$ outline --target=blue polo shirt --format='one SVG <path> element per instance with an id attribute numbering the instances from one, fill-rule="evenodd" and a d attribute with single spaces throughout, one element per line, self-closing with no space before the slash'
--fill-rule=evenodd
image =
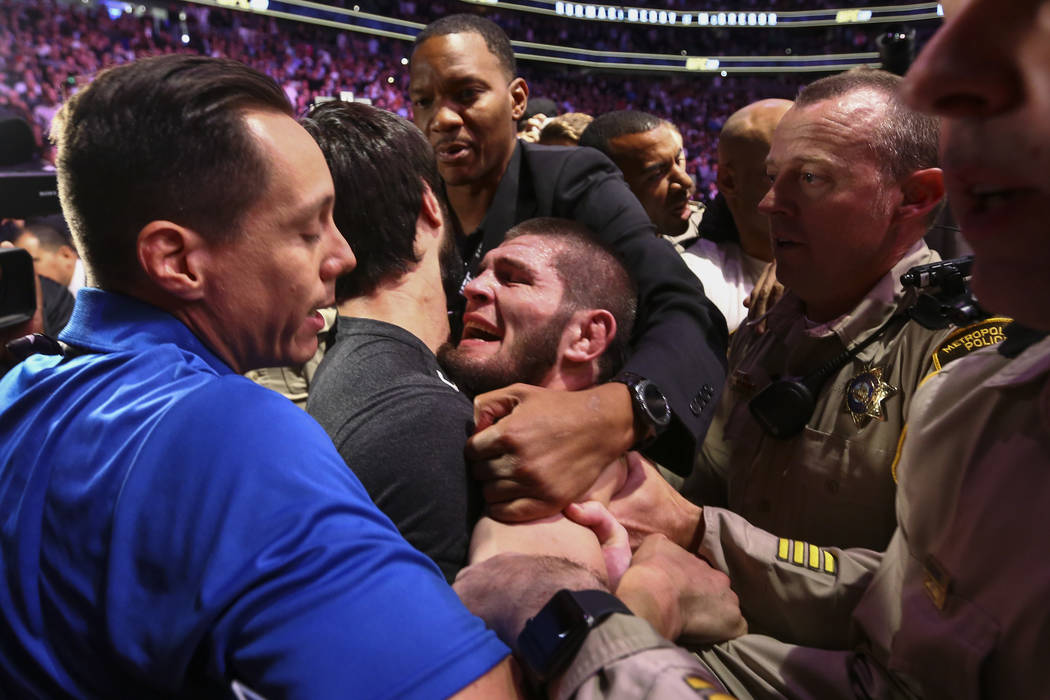
<path id="1" fill-rule="evenodd" d="M 84 288 L 62 339 L 87 353 L 64 360 L 51 356 L 31 356 L 0 382 L 0 697 L 76 697 L 227 696 L 233 679 L 270 698 L 435 698 L 450 695 L 491 669 L 509 650 L 464 608 L 432 562 L 409 546 L 371 501 L 316 421 L 284 398 L 237 375 L 172 316 L 130 297 Z"/>

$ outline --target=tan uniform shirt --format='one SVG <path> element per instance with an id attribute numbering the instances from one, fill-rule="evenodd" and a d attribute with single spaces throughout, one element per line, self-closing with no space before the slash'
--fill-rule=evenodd
<path id="1" fill-rule="evenodd" d="M 1050 567 L 1045 563 L 1050 540 L 1041 518 L 1050 504 L 1050 339 L 1044 339 L 1010 362 L 990 348 L 951 365 L 925 383 L 916 395 L 900 459 L 897 507 L 900 526 L 883 556 L 861 550 L 827 550 L 800 543 L 802 557 L 795 558 L 796 543 L 789 543 L 787 562 L 782 558 L 783 540 L 749 529 L 736 515 L 705 508 L 705 523 L 721 546 L 719 565 L 728 570 L 736 585 L 751 566 L 754 581 L 738 591 L 745 607 L 761 588 L 763 578 L 785 608 L 784 619 L 810 620 L 810 643 L 828 648 L 799 647 L 752 633 L 701 654 L 729 689 L 743 696 L 809 698 L 852 697 L 949 699 L 1047 697 L 1050 679 Z M 843 615 L 858 598 L 847 642 Z"/>
<path id="2" fill-rule="evenodd" d="M 749 412 L 748 401 L 776 377 L 802 377 L 814 371 L 837 355 L 866 338 L 909 304 L 898 278 L 911 267 L 940 259 L 919 242 L 876 286 L 852 312 L 826 325 L 810 329 L 800 301 L 789 293 L 767 315 L 768 331 L 759 336 L 749 324 L 742 325 L 731 341 L 727 384 L 714 420 L 683 494 L 701 504 L 725 505 L 759 527 L 785 537 L 828 545 L 884 549 L 896 525 L 894 510 L 895 482 L 891 469 L 911 397 L 921 380 L 934 369 L 933 354 L 950 331 L 931 331 L 912 321 L 891 329 L 826 381 L 816 400 L 816 409 L 802 433 L 783 440 L 767 435 Z M 868 401 L 855 402 L 853 412 L 847 406 L 847 391 L 856 394 L 870 391 Z"/>
<path id="3" fill-rule="evenodd" d="M 592 630 L 566 672 L 549 691 L 551 700 L 642 700 L 649 698 L 656 700 L 733 700 L 722 688 L 711 672 L 692 654 L 661 637 L 645 620 L 627 615 L 613 615 Z"/>
<path id="4" fill-rule="evenodd" d="M 899 528 L 866 596 L 857 608 L 856 621 L 871 643 L 874 655 L 894 672 L 914 679 L 926 697 L 964 699 L 982 697 L 1050 697 L 1050 536 L 1044 518 L 1050 507 L 1050 339 L 1044 339 L 1010 362 L 991 349 L 949 366 L 922 388 L 912 409 L 916 417 L 904 442 L 899 469 L 901 482 L 898 499 Z"/>

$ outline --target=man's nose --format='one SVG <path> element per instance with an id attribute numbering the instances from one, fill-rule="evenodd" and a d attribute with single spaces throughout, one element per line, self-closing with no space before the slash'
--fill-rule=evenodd
<path id="1" fill-rule="evenodd" d="M 919 111 L 946 117 L 990 117 L 1015 107 L 1024 97 L 1023 66 L 1018 64 L 1016 44 L 1038 19 L 1029 11 L 1003 11 L 1003 5 L 989 0 L 974 0 L 953 12 L 928 43 L 907 74 L 901 93 L 904 99 Z"/>

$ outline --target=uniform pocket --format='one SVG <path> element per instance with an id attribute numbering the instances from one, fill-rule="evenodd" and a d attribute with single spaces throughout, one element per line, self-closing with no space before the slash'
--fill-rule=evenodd
<path id="1" fill-rule="evenodd" d="M 918 682 L 925 697 L 934 700 L 974 700 L 983 697 L 981 681 L 983 664 L 994 648 L 999 634 L 998 623 L 966 599 L 942 591 L 929 575 L 925 588 L 908 586 L 902 601 L 901 627 L 894 636 L 889 664 L 891 671 L 903 674 Z"/>

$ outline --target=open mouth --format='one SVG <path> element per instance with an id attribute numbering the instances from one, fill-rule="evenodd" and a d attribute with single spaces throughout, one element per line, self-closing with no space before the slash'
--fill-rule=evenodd
<path id="1" fill-rule="evenodd" d="M 476 321 L 465 321 L 461 339 L 463 341 L 474 340 L 482 342 L 497 342 L 502 340 L 502 334 L 496 329 L 486 324 L 482 324 Z"/>
<path id="2" fill-rule="evenodd" d="M 320 307 L 312 310 L 307 315 L 306 324 L 317 332 L 323 330 L 325 323 L 325 319 L 321 312 Z"/>
<path id="3" fill-rule="evenodd" d="M 674 204 L 670 207 L 670 211 L 675 215 L 684 217 L 687 213 L 691 213 L 689 208 L 689 204 L 688 200 L 680 202 Z"/>
<path id="4" fill-rule="evenodd" d="M 465 156 L 469 150 L 469 145 L 458 142 L 450 142 L 439 145 L 435 150 L 436 154 L 441 161 L 453 161 L 461 158 Z"/>

